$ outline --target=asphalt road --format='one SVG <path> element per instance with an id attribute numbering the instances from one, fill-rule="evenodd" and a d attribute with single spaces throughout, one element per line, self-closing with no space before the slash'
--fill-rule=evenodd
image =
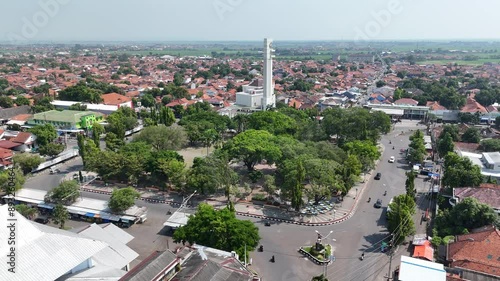
<path id="1" fill-rule="evenodd" d="M 333 247 L 336 259 L 327 269 L 329 280 L 383 280 L 389 259 L 387 255 L 379 251 L 380 241 L 388 236 L 386 228 L 385 209 L 391 197 L 404 193 L 405 171 L 408 167 L 400 158 L 399 150 L 408 146 L 410 132 L 400 136 L 402 130 L 407 131 L 424 126 L 415 126 L 416 122 L 403 121 L 403 123 L 398 123 L 393 131 L 382 138 L 381 143 L 385 148 L 379 165 L 368 179 L 368 185 L 361 196 L 361 201 L 354 216 L 345 222 L 336 225 L 325 227 L 307 227 L 274 222 L 269 228 L 265 226 L 261 220 L 253 220 L 260 229 L 261 243 L 264 247 L 264 252 L 254 252 L 250 254 L 252 261 L 251 267 L 263 277 L 263 281 L 271 280 L 276 281 L 299 281 L 310 280 L 312 276 L 321 274 L 325 268 L 315 265 L 297 252 L 299 247 L 313 244 L 317 237 L 315 230 L 325 235 L 332 231 L 331 235 L 326 238 Z M 173 249 L 175 247 L 168 236 L 162 231 L 163 223 L 167 218 L 166 212 L 172 209 L 171 205 L 147 203 L 143 201 L 137 201 L 137 206 L 148 206 L 148 220 L 142 225 L 136 225 L 126 230 L 136 238 L 128 245 L 141 255 L 131 266 L 135 265 L 155 250 Z M 62 175 L 42 174 L 28 180 L 24 187 L 48 190 L 57 185 L 61 179 Z M 61 173 L 78 171 L 81 167 L 81 160 L 73 160 L 59 167 Z M 99 194 L 83 192 L 84 197 L 107 200 L 109 196 Z M 383 208 L 377 209 L 372 206 L 378 198 L 383 200 Z M 376 172 L 382 172 L 381 180 L 372 179 Z M 387 163 L 391 155 L 396 157 L 396 163 Z M 363 262 L 359 259 L 363 251 L 367 251 Z M 269 260 L 274 254 L 276 262 L 271 264 Z M 367 202 L 368 196 L 372 198 L 370 203 Z M 383 196 L 384 190 L 388 192 L 387 196 Z"/>

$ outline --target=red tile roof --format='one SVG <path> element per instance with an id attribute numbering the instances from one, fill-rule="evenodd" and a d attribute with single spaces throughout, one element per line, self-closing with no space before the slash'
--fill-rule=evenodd
<path id="1" fill-rule="evenodd" d="M 0 159 L 4 159 L 3 160 L 11 158 L 13 155 L 13 154 L 12 150 L 4 148 L 1 148 L 0 146 Z"/>
<path id="2" fill-rule="evenodd" d="M 434 251 L 433 247 L 429 241 L 425 241 L 423 245 L 418 245 L 414 246 L 413 256 L 414 258 L 418 258 L 425 259 L 429 261 L 433 261 Z"/>
<path id="3" fill-rule="evenodd" d="M 432 110 L 446 110 L 446 108 L 444 106 L 440 105 L 438 101 L 428 101 L 426 105 L 428 107 Z"/>
<path id="4" fill-rule="evenodd" d="M 461 110 L 461 112 L 466 113 L 476 113 L 474 112 L 486 113 L 488 112 L 485 107 L 480 104 L 471 97 L 468 97 L 465 105 Z"/>
<path id="5" fill-rule="evenodd" d="M 450 266 L 453 267 L 463 268 L 496 276 L 500 276 L 500 231 L 492 227 L 490 229 L 479 232 L 457 236 L 457 242 L 451 243 L 449 244 L 447 260 L 451 262 Z"/>
<path id="6" fill-rule="evenodd" d="M 414 106 L 418 105 L 418 101 L 415 100 L 410 98 L 402 98 L 397 100 L 393 103 L 395 104 L 402 105 L 414 105 Z"/>
<path id="7" fill-rule="evenodd" d="M 26 144 L 30 137 L 31 137 L 31 133 L 27 132 L 20 132 L 17 136 L 9 140 L 16 143 Z"/>
<path id="8" fill-rule="evenodd" d="M 16 147 L 20 146 L 22 144 L 11 142 L 13 141 L 7 140 L 0 140 L 0 148 L 10 149 Z"/>
<path id="9" fill-rule="evenodd" d="M 103 104 L 108 105 L 117 105 L 122 104 L 126 102 L 130 102 L 131 100 L 131 98 L 117 93 L 108 93 L 110 94 L 105 94 L 101 96 L 103 100 Z"/>

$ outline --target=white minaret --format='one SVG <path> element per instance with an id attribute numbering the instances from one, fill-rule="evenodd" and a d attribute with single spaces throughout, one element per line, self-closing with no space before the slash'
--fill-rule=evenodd
<path id="1" fill-rule="evenodd" d="M 274 87 L 272 77 L 273 79 L 273 71 L 272 60 L 274 56 L 272 54 L 275 50 L 271 48 L 272 43 L 272 39 L 266 38 L 264 40 L 264 79 L 263 84 L 264 88 L 263 97 L 263 101 L 262 105 L 264 111 L 268 107 L 276 107 L 276 98 L 274 92 Z"/>

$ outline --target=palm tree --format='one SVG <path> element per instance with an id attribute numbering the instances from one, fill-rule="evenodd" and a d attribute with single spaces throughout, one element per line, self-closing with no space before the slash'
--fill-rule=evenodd
<path id="1" fill-rule="evenodd" d="M 16 211 L 28 219 L 31 220 L 35 217 L 37 213 L 37 209 L 35 208 L 30 207 L 24 204 L 20 204 L 15 206 Z"/>

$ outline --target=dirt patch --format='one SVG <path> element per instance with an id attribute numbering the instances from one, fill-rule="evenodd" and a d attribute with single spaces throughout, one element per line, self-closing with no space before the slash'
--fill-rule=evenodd
<path id="1" fill-rule="evenodd" d="M 186 167 L 190 168 L 192 166 L 194 158 L 197 157 L 203 157 L 207 156 L 207 148 L 205 147 L 188 147 L 188 148 L 177 151 L 180 155 L 184 157 L 184 160 L 186 164 Z M 209 153 L 213 152 L 213 148 L 209 148 Z"/>

